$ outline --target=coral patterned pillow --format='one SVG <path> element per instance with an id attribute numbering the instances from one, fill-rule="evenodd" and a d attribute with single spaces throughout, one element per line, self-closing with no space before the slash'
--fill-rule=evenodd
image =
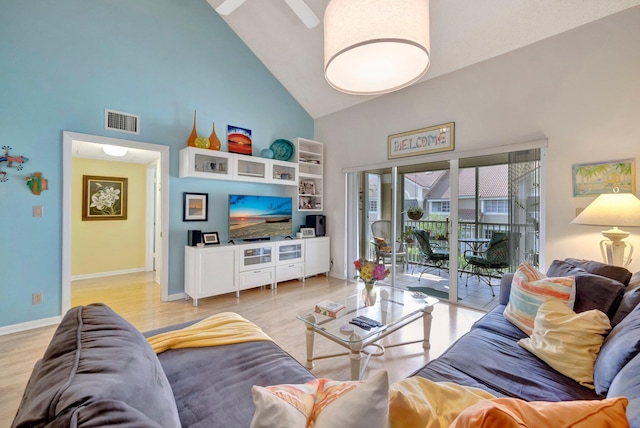
<path id="1" fill-rule="evenodd" d="M 316 379 L 301 385 L 253 386 L 251 391 L 256 409 L 250 427 L 255 428 L 279 427 L 296 428 L 323 428 L 327 427 L 356 428 L 362 427 L 373 428 L 382 428 L 387 427 L 389 386 L 387 372 L 383 370 L 366 381 L 335 381 L 327 379 Z"/>
<path id="2" fill-rule="evenodd" d="M 539 307 L 544 301 L 552 299 L 565 303 L 572 310 L 574 305 L 576 288 L 574 276 L 548 278 L 524 261 L 519 266 L 513 277 L 509 300 L 504 312 L 504 317 L 530 337 L 533 331 L 534 320 Z"/>

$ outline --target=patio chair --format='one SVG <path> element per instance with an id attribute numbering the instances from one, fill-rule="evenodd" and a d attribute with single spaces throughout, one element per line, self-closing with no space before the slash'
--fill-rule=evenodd
<path id="1" fill-rule="evenodd" d="M 448 271 L 449 252 L 444 250 L 434 250 L 431 245 L 429 239 L 430 239 L 428 231 L 415 229 L 414 233 L 422 259 L 420 263 L 425 266 L 425 267 L 420 274 L 418 281 L 419 281 L 426 270 L 433 268 L 440 270 Z"/>
<path id="2" fill-rule="evenodd" d="M 391 240 L 391 221 L 387 220 L 379 220 L 372 223 L 371 227 L 373 239 L 371 243 L 374 247 L 377 263 L 391 264 L 393 256 L 392 248 L 390 244 Z M 407 265 L 407 255 L 405 243 L 397 240 L 396 245 L 396 263 L 401 265 L 404 271 Z"/>
<path id="3" fill-rule="evenodd" d="M 471 266 L 471 270 L 467 275 L 465 285 L 467 287 L 469 276 L 476 276 L 479 281 L 484 281 L 490 287 L 493 297 L 495 294 L 491 282 L 492 277 L 501 278 L 505 270 L 510 267 L 509 246 L 509 234 L 505 232 L 493 232 L 492 236 L 485 250 L 468 250 L 464 252 L 464 258 L 467 264 Z"/>

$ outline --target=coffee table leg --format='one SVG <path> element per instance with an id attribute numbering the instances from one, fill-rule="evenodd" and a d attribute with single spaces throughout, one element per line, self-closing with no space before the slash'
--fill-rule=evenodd
<path id="1" fill-rule="evenodd" d="M 352 335 L 350 339 L 351 341 L 349 347 L 351 352 L 349 356 L 350 360 L 351 378 L 353 380 L 360 380 L 360 366 L 362 355 L 361 356 L 362 346 L 362 340 L 360 336 L 356 335 Z"/>
<path id="2" fill-rule="evenodd" d="M 315 334 L 311 325 L 307 324 L 306 329 L 306 339 L 307 361 L 305 367 L 310 370 L 314 368 L 313 361 L 314 335 Z M 310 320 L 315 320 L 315 318 L 312 314 L 308 316 L 312 319 Z"/>
<path id="3" fill-rule="evenodd" d="M 424 334 L 423 347 L 425 349 L 430 349 L 430 334 L 431 330 L 433 305 L 430 305 L 424 309 L 423 314 L 423 336 Z"/>

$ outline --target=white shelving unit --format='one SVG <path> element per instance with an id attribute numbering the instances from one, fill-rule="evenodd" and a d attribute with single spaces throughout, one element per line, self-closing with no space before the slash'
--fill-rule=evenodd
<path id="1" fill-rule="evenodd" d="M 180 178 L 186 177 L 205 178 L 209 179 L 228 180 L 234 179 L 234 165 L 233 154 L 225 152 L 211 150 L 192 147 L 186 147 L 180 151 Z"/>
<path id="2" fill-rule="evenodd" d="M 302 138 L 296 138 L 296 150 L 298 162 L 298 211 L 322 211 L 324 206 L 323 201 L 323 168 L 324 164 L 323 155 L 323 143 Z"/>

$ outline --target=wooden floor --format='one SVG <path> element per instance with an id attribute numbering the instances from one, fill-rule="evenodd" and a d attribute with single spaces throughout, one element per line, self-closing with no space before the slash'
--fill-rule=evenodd
<path id="1" fill-rule="evenodd" d="M 72 284 L 72 306 L 101 302 L 106 303 L 142 332 L 173 324 L 202 318 L 218 312 L 233 311 L 256 323 L 284 349 L 304 365 L 306 359 L 305 326 L 294 316 L 297 312 L 311 308 L 317 302 L 324 299 L 339 300 L 356 292 L 358 284 L 323 276 L 308 278 L 305 283 L 293 281 L 278 284 L 277 291 L 266 287 L 242 291 L 238 300 L 233 293 L 200 300 L 197 308 L 189 301 L 160 302 L 160 287 L 153 282 L 151 273 L 139 273 L 96 279 L 77 281 Z M 485 313 L 441 302 L 434 309 L 430 351 L 424 352 L 420 343 L 387 349 L 384 356 L 371 359 L 366 377 L 382 368 L 388 370 L 391 383 L 411 374 L 431 359 L 437 357 Z M 0 427 L 10 426 L 35 362 L 42 356 L 56 328 L 51 326 L 0 336 L 0 420 Z M 318 361 L 312 371 L 316 376 L 347 380 L 350 374 L 348 357 L 338 357 Z M 381 344 L 422 339 L 422 324 L 420 320 L 385 338 Z M 321 337 L 316 337 L 315 346 L 316 354 L 343 352 L 343 348 Z"/>

